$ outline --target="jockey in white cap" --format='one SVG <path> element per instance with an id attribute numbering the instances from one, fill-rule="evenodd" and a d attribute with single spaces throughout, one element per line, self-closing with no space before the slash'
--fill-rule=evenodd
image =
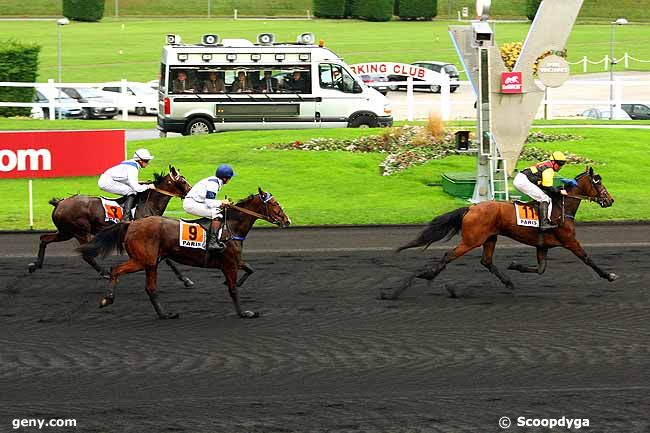
<path id="1" fill-rule="evenodd" d="M 138 181 L 138 170 L 147 166 L 154 158 L 147 149 L 142 148 L 135 151 L 133 158 L 122 162 L 106 170 L 100 177 L 98 181 L 99 188 L 107 192 L 128 197 L 123 205 L 124 209 L 124 219 L 132 219 L 131 210 L 134 206 L 137 193 L 156 188 L 153 184 L 140 184 Z"/>
<path id="2" fill-rule="evenodd" d="M 225 244 L 220 241 L 223 216 L 222 209 L 231 204 L 228 199 L 217 200 L 217 194 L 223 186 L 228 183 L 235 174 L 231 166 L 225 164 L 221 164 L 216 171 L 215 176 L 211 176 L 196 183 L 188 193 L 183 202 L 184 209 L 187 213 L 212 219 L 207 241 L 207 247 L 208 251 L 221 251 L 225 248 Z"/>

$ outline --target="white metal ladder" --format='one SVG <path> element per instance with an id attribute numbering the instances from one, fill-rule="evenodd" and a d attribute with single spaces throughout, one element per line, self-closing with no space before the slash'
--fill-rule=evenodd
<path id="1" fill-rule="evenodd" d="M 489 157 L 490 169 L 490 186 L 492 193 L 492 199 L 496 199 L 500 195 L 502 200 L 509 201 L 509 190 L 508 177 L 507 162 L 505 158 L 501 157 L 497 144 L 492 134 L 491 135 L 492 146 L 494 150 L 493 155 Z"/>

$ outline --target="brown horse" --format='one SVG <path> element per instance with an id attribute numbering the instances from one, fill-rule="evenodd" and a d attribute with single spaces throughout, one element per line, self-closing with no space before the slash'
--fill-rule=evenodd
<path id="1" fill-rule="evenodd" d="M 524 266 L 513 262 L 508 269 L 526 273 L 545 273 L 548 248 L 563 247 L 574 253 L 578 258 L 597 272 L 599 276 L 611 282 L 617 279 L 617 275 L 603 270 L 592 261 L 575 237 L 575 229 L 574 218 L 582 200 L 596 201 L 603 208 L 611 206 L 614 201 L 602 183 L 601 177 L 588 167 L 586 171 L 575 178 L 575 185 L 567 184 L 565 188 L 568 195 L 553 196 L 553 212 L 551 218 L 559 226 L 555 229 L 540 233 L 536 227 L 524 227 L 517 225 L 514 205 L 508 202 L 492 201 L 483 202 L 474 206 L 460 208 L 440 216 L 431 221 L 419 237 L 405 245 L 398 248 L 397 252 L 407 249 L 422 246 L 427 247 L 434 242 L 451 237 L 462 230 L 461 241 L 455 248 L 445 254 L 436 267 L 428 266 L 409 277 L 405 283 L 390 295 L 382 294 L 382 299 L 397 299 L 402 292 L 411 285 L 415 278 L 432 280 L 452 261 L 483 245 L 481 264 L 492 273 L 510 290 L 514 288 L 513 283 L 492 261 L 498 235 L 504 235 L 526 245 L 536 246 L 538 267 Z"/>
<path id="2" fill-rule="evenodd" d="M 166 258 L 189 266 L 221 269 L 226 279 L 226 283 L 237 314 L 243 318 L 254 318 L 260 315 L 255 312 L 241 310 L 238 289 L 253 271 L 251 267 L 242 260 L 243 242 L 258 217 L 283 228 L 289 226 L 291 222 L 276 199 L 270 194 L 258 189 L 258 194 L 254 194 L 227 208 L 224 225 L 226 234 L 231 234 L 226 243 L 226 249 L 221 253 L 211 253 L 203 249 L 180 246 L 180 221 L 175 219 L 152 217 L 132 222 L 123 222 L 99 233 L 93 241 L 78 248 L 82 254 L 95 257 L 101 254 L 105 256 L 114 250 L 121 252 L 125 249 L 129 256 L 128 261 L 113 268 L 110 275 L 109 291 L 100 304 L 100 308 L 114 303 L 114 289 L 121 275 L 146 270 L 146 291 L 160 319 L 178 318 L 178 314 L 166 313 L 158 299 L 157 288 L 157 267 L 160 260 Z M 246 273 L 237 281 L 238 269 L 243 269 Z M 201 219 L 200 223 L 209 223 L 209 219 Z M 193 233 L 195 240 L 197 235 L 195 227 Z"/>
<path id="3" fill-rule="evenodd" d="M 28 264 L 28 269 L 31 273 L 42 267 L 47 245 L 54 242 L 60 242 L 75 238 L 82 245 L 88 242 L 100 231 L 109 227 L 115 223 L 105 221 L 105 212 L 100 198 L 80 195 L 75 195 L 64 199 L 52 199 L 49 203 L 53 205 L 52 220 L 57 229 L 55 233 L 41 235 L 38 256 L 36 262 Z M 143 218 L 154 215 L 162 215 L 172 197 L 184 198 L 191 188 L 188 182 L 174 167 L 170 166 L 170 173 L 166 175 L 154 173 L 154 182 L 155 190 L 149 189 L 137 194 L 135 213 L 135 219 Z M 103 277 L 108 278 L 109 273 L 96 263 L 95 258 L 83 254 L 83 259 L 95 269 Z M 168 262 L 179 279 L 184 282 L 186 287 L 190 287 L 194 284 L 190 279 L 182 275 L 172 263 Z"/>

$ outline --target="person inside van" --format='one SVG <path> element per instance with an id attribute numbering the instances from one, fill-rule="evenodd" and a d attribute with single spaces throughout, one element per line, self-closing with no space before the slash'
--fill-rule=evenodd
<path id="1" fill-rule="evenodd" d="M 185 71 L 182 70 L 178 72 L 177 79 L 174 80 L 172 84 L 172 89 L 173 93 L 195 93 L 195 88 L 189 80 Z"/>
<path id="2" fill-rule="evenodd" d="M 249 93 L 253 91 L 253 87 L 245 72 L 243 71 L 239 71 L 237 80 L 233 83 L 232 87 L 231 92 L 236 93 Z"/>
<path id="3" fill-rule="evenodd" d="M 265 70 L 264 75 L 260 83 L 260 90 L 265 93 L 274 93 L 278 91 L 278 85 L 279 87 L 278 79 L 273 77 L 271 70 Z"/>
<path id="4" fill-rule="evenodd" d="M 303 76 L 301 71 L 294 71 L 291 79 L 288 84 L 289 89 L 293 92 L 300 93 L 309 93 L 309 84 L 307 79 Z"/>
<path id="5" fill-rule="evenodd" d="M 208 78 L 204 83 L 203 88 L 203 93 L 221 93 L 225 92 L 225 83 L 223 79 L 218 76 L 217 72 L 210 72 Z"/>

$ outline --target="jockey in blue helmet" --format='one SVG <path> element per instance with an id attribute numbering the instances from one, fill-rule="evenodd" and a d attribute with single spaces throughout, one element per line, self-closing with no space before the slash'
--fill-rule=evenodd
<path id="1" fill-rule="evenodd" d="M 212 222 L 208 233 L 207 244 L 208 251 L 223 251 L 226 245 L 220 241 L 223 216 L 222 209 L 232 203 L 228 199 L 217 200 L 217 194 L 225 184 L 227 184 L 235 174 L 231 166 L 227 164 L 221 164 L 217 169 L 214 176 L 207 177 L 196 183 L 188 193 L 183 202 L 183 207 L 186 212 L 193 215 L 210 218 Z"/>

